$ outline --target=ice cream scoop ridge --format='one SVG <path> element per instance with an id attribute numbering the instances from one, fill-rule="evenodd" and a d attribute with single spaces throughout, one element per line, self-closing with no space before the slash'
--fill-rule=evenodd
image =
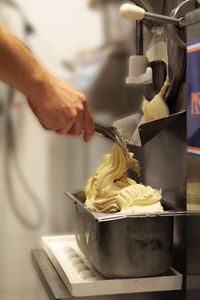
<path id="1" fill-rule="evenodd" d="M 121 212 L 131 213 L 142 212 L 158 212 L 163 211 L 162 205 L 160 203 L 161 198 L 162 198 L 161 194 L 161 190 L 156 190 L 149 186 L 145 186 L 142 184 L 135 184 L 133 185 L 125 188 L 120 191 L 119 191 L 118 195 L 116 199 L 117 204 L 120 209 Z"/>
<path id="2" fill-rule="evenodd" d="M 99 168 L 93 177 L 89 179 L 85 189 L 86 199 L 85 205 L 94 211 L 106 213 L 113 213 L 118 211 L 129 212 L 133 212 L 135 208 L 137 211 L 137 206 L 142 207 L 142 211 L 146 205 L 150 208 L 155 208 L 158 212 L 162 207 L 160 204 L 161 192 L 150 187 L 151 186 L 146 187 L 142 184 L 138 184 L 127 175 L 127 169 L 132 168 L 139 176 L 140 172 L 139 162 L 134 157 L 133 153 L 128 153 L 122 149 L 118 144 L 114 144 L 112 148 L 111 154 L 104 156 L 104 163 Z M 149 206 L 153 205 L 153 207 Z"/>

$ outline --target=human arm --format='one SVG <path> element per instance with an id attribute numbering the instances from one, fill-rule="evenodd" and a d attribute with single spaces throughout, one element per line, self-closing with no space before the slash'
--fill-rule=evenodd
<path id="1" fill-rule="evenodd" d="M 62 81 L 61 81 L 50 74 L 39 64 L 27 48 L 14 36 L 7 31 L 4 27 L 0 25 L 0 79 L 10 85 L 17 89 L 25 95 L 30 106 L 44 128 L 48 130 L 52 130 L 60 134 L 80 135 L 84 130 L 84 140 L 89 141 L 93 135 L 94 129 L 93 119 L 85 96 L 81 93 Z"/>

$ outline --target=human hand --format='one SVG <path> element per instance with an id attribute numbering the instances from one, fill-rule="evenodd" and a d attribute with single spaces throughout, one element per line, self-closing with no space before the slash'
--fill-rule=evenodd
<path id="1" fill-rule="evenodd" d="M 92 137 L 94 133 L 94 127 L 93 118 L 89 109 L 86 97 L 82 94 L 67 84 L 55 78 L 50 75 L 45 75 L 45 78 L 37 83 L 37 86 L 34 87 L 29 95 L 27 95 L 27 99 L 30 106 L 42 125 L 46 130 L 51 130 L 63 135 L 67 134 L 77 136 L 81 135 L 84 130 L 84 140 L 89 141 Z"/>

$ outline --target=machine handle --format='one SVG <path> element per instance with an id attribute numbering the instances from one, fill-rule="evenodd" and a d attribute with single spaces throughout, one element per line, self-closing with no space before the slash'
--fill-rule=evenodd
<path id="1" fill-rule="evenodd" d="M 178 26 L 182 28 L 185 26 L 184 23 L 184 18 L 180 18 L 180 19 L 162 15 L 158 14 L 152 13 L 147 12 L 142 8 L 133 4 L 125 3 L 120 8 L 120 12 L 121 16 L 127 19 L 135 20 L 139 20 L 146 19 L 157 21 L 168 23 Z"/>
<path id="2" fill-rule="evenodd" d="M 145 10 L 142 8 L 133 4 L 125 3 L 120 8 L 120 12 L 121 16 L 127 19 L 136 20 L 143 20 L 145 15 Z"/>

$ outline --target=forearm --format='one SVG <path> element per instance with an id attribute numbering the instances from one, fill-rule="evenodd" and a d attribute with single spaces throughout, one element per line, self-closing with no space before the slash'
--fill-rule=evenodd
<path id="1" fill-rule="evenodd" d="M 22 92 L 27 98 L 29 104 L 35 114 L 45 129 L 53 130 L 60 134 L 81 135 L 84 130 L 84 141 L 89 141 L 93 135 L 94 129 L 92 116 L 88 106 L 86 97 L 78 91 L 74 89 L 67 84 L 57 79 L 46 71 L 35 59 L 29 51 L 16 37 L 9 33 L 7 31 L 4 27 L 0 25 L 0 79 L 10 85 Z"/>
<path id="2" fill-rule="evenodd" d="M 48 75 L 47 71 L 38 63 L 28 49 L 14 36 L 8 32 L 4 27 L 0 25 L 0 80 L 1 80 L 14 87 L 23 93 L 27 96 L 34 93 L 34 89 L 36 93 L 38 88 L 40 90 L 40 85 Z"/>

